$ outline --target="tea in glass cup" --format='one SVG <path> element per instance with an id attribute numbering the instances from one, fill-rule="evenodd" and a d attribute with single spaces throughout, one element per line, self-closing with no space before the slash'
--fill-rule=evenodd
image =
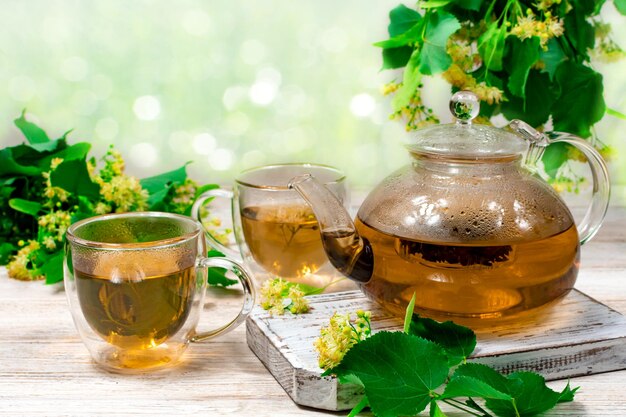
<path id="1" fill-rule="evenodd" d="M 121 372 L 132 372 L 163 368 L 177 363 L 189 343 L 219 335 L 235 327 L 243 321 L 254 305 L 254 290 L 248 274 L 238 263 L 224 258 L 205 258 L 206 248 L 201 225 L 191 218 L 174 214 L 143 212 L 98 216 L 75 223 L 68 229 L 65 262 L 65 286 L 74 321 L 84 342 L 97 363 L 110 370 Z M 244 305 L 238 316 L 221 328 L 203 334 L 196 331 L 207 284 L 208 267 L 229 268 L 240 280 L 244 290 Z"/>
<path id="2" fill-rule="evenodd" d="M 239 253 L 225 246 L 207 231 L 207 237 L 211 246 L 231 257 L 240 257 L 259 283 L 271 277 L 280 277 L 288 280 L 334 291 L 353 287 L 347 282 L 335 283 L 343 278 L 330 264 L 323 248 L 317 220 L 311 208 L 297 192 L 288 188 L 289 180 L 295 176 L 310 173 L 321 178 L 325 185 L 344 205 L 348 205 L 345 177 L 341 171 L 328 166 L 309 164 L 284 164 L 266 166 L 245 171 L 237 177 L 232 191 L 220 189 L 209 190 L 197 199 L 192 210 L 194 217 L 200 218 L 200 209 L 206 201 L 216 197 L 232 199 L 233 224 Z"/>

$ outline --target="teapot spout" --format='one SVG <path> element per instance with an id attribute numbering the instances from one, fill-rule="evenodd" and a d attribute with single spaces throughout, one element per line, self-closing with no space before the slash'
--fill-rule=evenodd
<path id="1" fill-rule="evenodd" d="M 359 235 L 349 214 L 334 194 L 310 174 L 305 174 L 293 178 L 289 184 L 289 188 L 297 191 L 307 202 L 311 206 L 319 225 L 323 246 L 332 265 L 349 278 L 359 283 L 363 284 L 369 281 L 373 273 L 374 261 L 371 245 L 367 240 Z"/>

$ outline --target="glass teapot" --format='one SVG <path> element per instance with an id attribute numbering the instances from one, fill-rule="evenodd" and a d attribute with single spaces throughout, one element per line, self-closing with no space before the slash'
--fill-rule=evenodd
<path id="1" fill-rule="evenodd" d="M 450 108 L 457 122 L 450 124 L 433 126 L 417 131 L 407 148 L 413 158 L 412 163 L 388 176 L 365 199 L 354 222 L 336 197 L 310 174 L 292 178 L 290 187 L 298 191 L 312 207 L 318 221 L 324 248 L 332 264 L 345 275 L 359 283 L 363 292 L 395 315 L 402 316 L 409 301 L 416 294 L 415 310 L 430 317 L 460 319 L 501 318 L 534 309 L 566 295 L 573 287 L 578 273 L 580 245 L 593 237 L 600 226 L 608 207 L 609 183 L 607 168 L 599 153 L 584 140 L 565 133 L 540 133 L 522 121 L 514 120 L 508 126 L 515 134 L 502 129 L 471 123 L 479 111 L 479 101 L 472 92 L 460 91 L 451 98 Z M 578 228 L 566 205 L 555 191 L 536 174 L 536 166 L 547 146 L 558 141 L 576 146 L 587 157 L 593 177 L 593 194 L 591 204 Z"/>

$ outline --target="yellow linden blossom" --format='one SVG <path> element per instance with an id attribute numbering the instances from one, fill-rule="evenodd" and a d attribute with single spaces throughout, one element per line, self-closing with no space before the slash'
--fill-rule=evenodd
<path id="1" fill-rule="evenodd" d="M 540 40 L 540 44 L 545 50 L 549 39 L 558 37 L 564 34 L 563 20 L 555 18 L 548 12 L 545 13 L 546 21 L 539 21 L 535 19 L 535 15 L 529 9 L 526 16 L 518 18 L 516 25 L 511 29 L 511 33 L 522 40 L 528 39 L 534 36 L 538 37 Z"/>
<path id="2" fill-rule="evenodd" d="M 116 207 L 115 212 L 126 212 L 133 208 L 137 211 L 145 210 L 148 206 L 147 202 L 148 196 L 148 192 L 141 187 L 139 180 L 130 176 L 122 175 L 111 178 L 110 182 L 102 182 L 100 192 L 106 202 L 111 203 Z"/>
<path id="3" fill-rule="evenodd" d="M 62 242 L 64 236 L 67 229 L 71 223 L 71 217 L 70 213 L 66 211 L 59 210 L 43 215 L 38 218 L 38 222 L 39 226 L 43 228 L 53 236 L 58 242 Z"/>
<path id="4" fill-rule="evenodd" d="M 45 247 L 49 250 L 55 250 L 57 246 L 54 237 L 50 236 L 46 236 L 43 240 L 42 242 Z"/>
<path id="5" fill-rule="evenodd" d="M 320 337 L 314 341 L 314 346 L 319 354 L 318 363 L 320 367 L 325 370 L 334 368 L 340 363 L 345 355 L 353 346 L 371 335 L 371 312 L 367 311 L 357 310 L 355 322 L 351 323 L 351 313 L 341 314 L 335 312 L 331 318 L 328 327 L 323 327 L 320 331 Z"/>
<path id="6" fill-rule="evenodd" d="M 451 64 L 449 68 L 443 74 L 444 79 L 454 86 L 462 90 L 468 90 L 474 92 L 480 100 L 486 102 L 491 105 L 495 103 L 499 103 L 503 101 L 503 96 L 504 92 L 495 86 L 489 86 L 484 82 L 477 83 L 476 79 L 475 79 L 464 71 L 461 67 L 456 64 Z"/>
<path id="7" fill-rule="evenodd" d="M 261 300 L 260 304 L 262 308 L 269 311 L 270 315 L 283 315 L 286 309 L 295 314 L 299 314 L 308 312 L 310 308 L 307 300 L 304 296 L 304 292 L 295 285 L 289 283 L 280 278 L 275 278 L 264 282 L 260 290 Z"/>
<path id="8" fill-rule="evenodd" d="M 52 200 L 56 198 L 61 202 L 66 202 L 69 196 L 69 193 L 63 189 L 58 187 L 52 187 L 50 177 L 52 171 L 53 171 L 63 162 L 63 158 L 52 158 L 50 166 L 50 171 L 41 173 L 45 181 L 44 195 L 49 201 L 45 204 L 51 207 L 55 204 Z"/>
<path id="9" fill-rule="evenodd" d="M 8 275 L 13 278 L 20 280 L 40 280 L 44 278 L 44 276 L 35 274 L 27 268 L 30 263 L 30 254 L 34 251 L 40 248 L 39 242 L 33 240 L 29 240 L 28 245 L 20 249 L 7 266 Z"/>

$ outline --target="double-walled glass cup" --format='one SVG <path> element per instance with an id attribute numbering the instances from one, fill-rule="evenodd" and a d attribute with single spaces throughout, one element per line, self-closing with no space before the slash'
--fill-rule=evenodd
<path id="1" fill-rule="evenodd" d="M 81 337 L 95 361 L 106 369 L 119 372 L 135 372 L 163 368 L 177 363 L 190 342 L 200 341 L 225 333 L 242 323 L 254 305 L 254 289 L 248 273 L 237 262 L 224 258 L 205 258 L 206 246 L 201 224 L 188 217 L 169 213 L 141 212 L 98 216 L 77 222 L 68 228 L 64 265 L 65 287 L 73 319 Z M 209 267 L 227 268 L 237 276 L 243 286 L 244 296 L 242 310 L 228 324 L 209 332 L 196 332 L 196 326 L 203 308 Z"/>
<path id="2" fill-rule="evenodd" d="M 326 288 L 330 291 L 342 289 L 348 282 L 336 284 L 342 277 L 330 264 L 323 248 L 317 221 L 311 208 L 297 192 L 288 188 L 290 179 L 298 175 L 311 174 L 322 181 L 327 189 L 331 191 L 347 208 L 348 200 L 344 173 L 329 166 L 309 164 L 283 164 L 266 166 L 245 171 L 235 179 L 233 190 L 216 189 L 207 191 L 198 198 L 192 209 L 192 214 L 196 219 L 200 219 L 200 209 L 209 200 L 218 197 L 232 200 L 232 221 L 239 252 L 225 246 L 207 230 L 207 236 L 210 245 L 228 256 L 243 260 L 244 264 L 252 271 L 256 281 L 260 283 L 271 277 L 280 277 L 290 281 L 309 285 L 319 288 Z"/>

